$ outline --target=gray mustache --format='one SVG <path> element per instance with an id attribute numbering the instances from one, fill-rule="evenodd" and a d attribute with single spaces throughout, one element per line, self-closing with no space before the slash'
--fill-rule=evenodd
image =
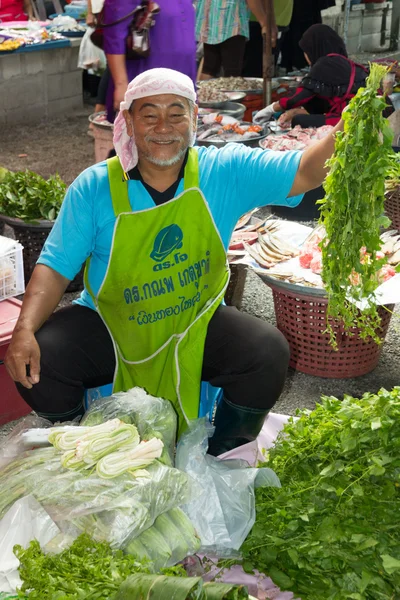
<path id="1" fill-rule="evenodd" d="M 183 139 L 182 137 L 164 138 L 159 138 L 152 136 L 146 136 L 145 139 L 146 142 L 173 142 L 177 141 L 178 142 L 183 141 Z"/>

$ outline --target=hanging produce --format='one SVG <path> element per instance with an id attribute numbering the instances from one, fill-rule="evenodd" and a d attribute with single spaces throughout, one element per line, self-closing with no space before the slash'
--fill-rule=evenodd
<path id="1" fill-rule="evenodd" d="M 387 260 L 376 256 L 382 245 L 380 237 L 381 229 L 389 226 L 390 222 L 384 215 L 385 179 L 395 171 L 399 180 L 398 164 L 392 149 L 392 132 L 382 113 L 386 105 L 385 98 L 377 96 L 379 88 L 387 68 L 377 64 L 372 64 L 366 87 L 359 90 L 343 114 L 344 132 L 337 133 L 334 156 L 327 163 L 330 169 L 324 185 L 326 194 L 322 203 L 321 220 L 327 232 L 327 241 L 322 244 L 322 276 L 329 299 L 327 329 L 330 335 L 332 346 L 336 348 L 336 339 L 334 329 L 329 321 L 329 317 L 342 319 L 346 331 L 358 326 L 362 339 L 372 338 L 379 344 L 379 333 L 380 319 L 374 297 L 374 293 L 380 282 L 377 274 Z M 366 308 L 362 312 L 348 299 L 350 295 L 354 301 L 366 300 Z M 367 257 L 360 255 L 362 247 L 366 250 Z"/>

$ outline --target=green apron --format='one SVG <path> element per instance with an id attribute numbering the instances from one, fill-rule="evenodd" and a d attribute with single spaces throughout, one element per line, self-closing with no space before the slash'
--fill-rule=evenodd
<path id="1" fill-rule="evenodd" d="M 153 208 L 132 212 L 128 194 L 128 185 L 118 158 L 107 160 L 112 202 L 116 220 L 107 271 L 96 297 L 93 293 L 88 282 L 89 259 L 85 274 L 85 285 L 113 340 L 116 359 L 113 392 L 126 391 L 135 386 L 142 387 L 151 395 L 168 399 L 172 402 L 179 416 L 179 433 L 183 431 L 188 421 L 198 416 L 203 355 L 208 323 L 223 299 L 229 280 L 229 269 L 225 250 L 208 205 L 199 188 L 198 155 L 196 149 L 190 149 L 184 176 L 184 192 L 174 199 Z"/>

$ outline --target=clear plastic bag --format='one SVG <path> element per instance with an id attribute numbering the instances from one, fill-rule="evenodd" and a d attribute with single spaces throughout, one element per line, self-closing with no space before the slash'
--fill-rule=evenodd
<path id="1" fill-rule="evenodd" d="M 194 493 L 190 479 L 186 474 L 157 462 L 147 467 L 148 477 L 133 477 L 128 473 L 110 480 L 100 478 L 95 474 L 90 474 L 86 471 L 64 470 L 61 465 L 59 453 L 53 448 L 44 448 L 27 452 L 0 471 L 0 519 L 16 500 L 28 494 L 32 493 L 56 523 L 62 532 L 72 539 L 86 530 L 96 540 L 107 540 L 114 548 L 122 548 L 133 538 L 152 525 L 154 521 L 160 514 L 189 501 Z"/>
<path id="2" fill-rule="evenodd" d="M 28 449 L 30 446 L 31 441 L 26 440 L 26 434 L 29 430 L 39 428 L 44 429 L 52 426 L 51 422 L 36 415 L 32 414 L 20 420 L 16 426 L 11 430 L 9 434 L 2 439 L 0 445 L 0 469 L 4 468 L 4 467 Z"/>
<path id="3" fill-rule="evenodd" d="M 213 428 L 204 418 L 192 422 L 187 432 L 184 433 L 177 448 L 176 463 L 177 468 L 187 473 L 198 485 L 201 490 L 190 503 L 182 507 L 189 517 L 201 539 L 201 551 L 210 555 L 214 554 L 223 557 L 236 556 L 240 548 L 255 522 L 255 506 L 254 489 L 256 485 L 280 487 L 279 479 L 271 469 L 267 468 L 258 469 L 249 467 L 247 462 L 239 459 L 222 460 L 207 454 L 208 444 L 208 437 L 212 434 Z"/>
<path id="4" fill-rule="evenodd" d="M 106 57 L 104 51 L 94 45 L 91 39 L 91 35 L 94 30 L 89 26 L 81 41 L 78 62 L 78 67 L 85 70 L 90 69 L 96 72 L 100 72 L 104 71 L 107 65 L 106 62 Z"/>
<path id="5" fill-rule="evenodd" d="M 200 545 L 200 540 L 191 522 L 181 509 L 176 508 L 158 516 L 153 525 L 148 529 L 143 532 L 136 538 L 130 541 L 125 550 L 141 559 L 145 559 L 150 560 L 153 564 L 156 572 L 162 568 L 174 565 L 199 551 Z"/>
<path id="6" fill-rule="evenodd" d="M 84 416 L 80 424 L 87 426 L 97 425 L 111 419 L 118 418 L 125 422 L 134 424 L 138 429 L 140 438 L 145 440 L 156 437 L 163 441 L 165 450 L 161 460 L 166 464 L 172 465 L 176 440 L 177 424 L 177 417 L 172 404 L 168 401 L 148 395 L 142 388 L 136 387 L 126 392 L 117 393 L 105 398 L 101 398 L 93 402 Z"/>

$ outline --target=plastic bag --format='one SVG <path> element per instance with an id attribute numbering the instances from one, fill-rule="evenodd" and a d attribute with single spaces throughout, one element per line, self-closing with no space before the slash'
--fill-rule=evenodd
<path id="1" fill-rule="evenodd" d="M 141 559 L 147 559 L 153 563 L 155 572 L 158 572 L 162 568 L 171 566 L 196 553 L 200 547 L 200 540 L 191 522 L 181 509 L 177 508 L 158 516 L 153 525 L 153 526 L 143 532 L 126 546 L 125 550 Z"/>
<path id="2" fill-rule="evenodd" d="M 27 438 L 26 434 L 30 430 L 40 428 L 48 428 L 52 426 L 51 422 L 36 415 L 31 414 L 20 420 L 16 426 L 11 430 L 9 434 L 2 439 L 0 445 L 0 469 L 4 467 L 32 446 L 32 439 Z"/>
<path id="3" fill-rule="evenodd" d="M 26 548 L 32 540 L 37 539 L 42 546 L 46 544 L 59 533 L 59 529 L 43 508 L 33 496 L 29 495 L 19 500 L 9 509 L 0 522 L 0 591 L 3 592 L 13 593 L 22 583 L 18 571 L 19 562 L 13 552 L 14 545 L 19 544 Z"/>
<path id="4" fill-rule="evenodd" d="M 182 507 L 193 523 L 201 540 L 201 551 L 208 554 L 215 554 L 222 557 L 235 556 L 243 543 L 255 522 L 255 509 L 254 486 L 258 485 L 280 487 L 279 479 L 270 468 L 257 469 L 248 467 L 248 462 L 241 460 L 222 460 L 207 454 L 209 436 L 213 429 L 204 418 L 192 422 L 188 431 L 184 433 L 177 448 L 176 461 L 177 468 L 185 472 L 199 484 L 201 492 L 189 503 Z"/>
<path id="5" fill-rule="evenodd" d="M 85 70 L 90 69 L 96 72 L 100 71 L 104 71 L 107 65 L 104 51 L 93 44 L 91 40 L 91 35 L 93 32 L 92 28 L 88 27 L 87 30 L 82 38 L 79 52 L 78 67 Z"/>
<path id="6" fill-rule="evenodd" d="M 132 423 L 137 427 L 141 439 L 146 440 L 153 437 L 157 437 L 163 441 L 165 450 L 161 459 L 166 464 L 173 464 L 173 459 L 176 439 L 177 425 L 177 417 L 172 404 L 168 401 L 148 395 L 142 388 L 136 387 L 128 391 L 119 393 L 94 401 L 85 414 L 80 424 L 86 426 L 97 425 L 111 419 L 118 418 L 127 423 Z"/>
<path id="7" fill-rule="evenodd" d="M 152 525 L 154 521 L 160 514 L 189 501 L 193 493 L 193 486 L 186 474 L 157 462 L 146 468 L 150 476 L 134 478 L 128 473 L 111 480 L 99 478 L 95 473 L 62 469 L 60 455 L 54 448 L 43 448 L 27 452 L 0 471 L 0 519 L 15 501 L 28 494 L 33 494 L 57 524 L 62 533 L 73 539 L 86 530 L 97 541 L 106 540 L 115 548 L 121 548 L 133 538 Z"/>

